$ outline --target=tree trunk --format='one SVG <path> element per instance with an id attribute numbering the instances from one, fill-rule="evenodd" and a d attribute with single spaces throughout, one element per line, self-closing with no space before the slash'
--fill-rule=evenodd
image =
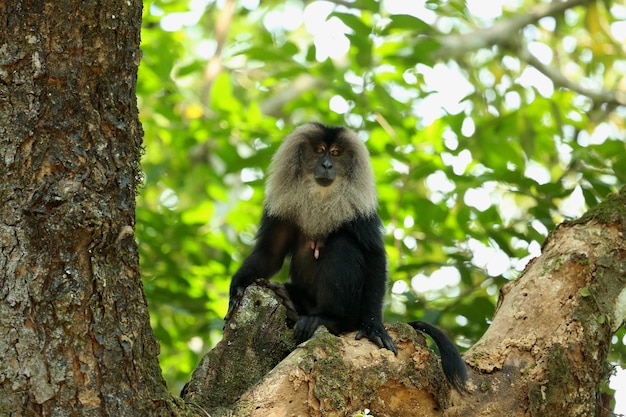
<path id="1" fill-rule="evenodd" d="M 158 346 L 151 330 L 139 274 L 137 249 L 134 237 L 136 187 L 141 175 L 139 166 L 142 132 L 138 119 L 135 90 L 138 63 L 142 0 L 77 1 L 17 1 L 0 2 L 0 120 L 0 311 L 0 415 L 31 416 L 99 415 L 104 416 L 146 416 L 168 407 L 168 394 L 157 362 Z"/>
<path id="2" fill-rule="evenodd" d="M 563 224 L 548 237 L 540 257 L 533 260 L 519 278 L 503 287 L 493 322 L 483 337 L 464 356 L 470 370 L 469 394 L 461 395 L 447 388 L 439 366 L 432 353 L 426 350 L 423 339 L 400 325 L 387 325 L 399 348 L 398 357 L 366 340 L 354 341 L 354 333 L 337 337 L 318 331 L 313 339 L 294 351 L 260 381 L 248 378 L 250 388 L 241 394 L 241 381 L 217 380 L 212 375 L 227 364 L 230 374 L 262 366 L 267 357 L 248 355 L 245 361 L 233 361 L 235 351 L 258 351 L 263 338 L 250 337 L 250 332 L 261 323 L 275 329 L 264 328 L 265 334 L 274 334 L 283 324 L 285 314 L 276 309 L 262 311 L 254 301 L 258 290 L 246 291 L 241 311 L 228 322 L 224 340 L 216 349 L 210 370 L 199 368 L 192 378 L 192 385 L 203 388 L 186 397 L 210 412 L 213 417 L 233 414 L 239 416 L 352 416 L 367 408 L 376 416 L 486 416 L 502 417 L 553 416 L 583 417 L 608 415 L 601 398 L 600 383 L 609 375 L 606 360 L 612 335 L 624 322 L 626 312 L 626 186 L 577 221 Z M 235 388 L 238 400 L 225 410 L 222 398 L 229 398 Z M 275 314 L 280 317 L 278 321 L 267 317 Z"/>

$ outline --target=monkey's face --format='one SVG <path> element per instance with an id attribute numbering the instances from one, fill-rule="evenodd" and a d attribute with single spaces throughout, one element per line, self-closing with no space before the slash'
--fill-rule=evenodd
<path id="1" fill-rule="evenodd" d="M 337 172 L 336 163 L 335 159 L 339 158 L 342 152 L 342 148 L 336 144 L 316 143 L 318 144 L 314 144 L 314 151 L 317 156 L 315 159 L 313 170 L 313 176 L 318 185 L 326 187 L 332 184 L 336 178 Z"/>
<path id="2" fill-rule="evenodd" d="M 298 225 L 306 236 L 315 241 L 326 236 L 342 224 L 353 219 L 359 215 L 368 215 L 375 212 L 378 206 L 375 185 L 367 148 L 355 133 L 343 127 L 331 127 L 316 123 L 310 123 L 299 127 L 287 136 L 272 158 L 268 173 L 265 200 L 264 204 L 269 215 L 289 220 Z"/>

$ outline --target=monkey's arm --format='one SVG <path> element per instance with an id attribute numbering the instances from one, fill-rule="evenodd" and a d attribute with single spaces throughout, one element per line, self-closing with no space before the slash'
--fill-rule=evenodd
<path id="1" fill-rule="evenodd" d="M 390 350 L 397 355 L 397 348 L 395 343 L 385 330 L 383 323 L 383 302 L 386 289 L 387 271 L 387 263 L 382 232 L 382 222 L 376 213 L 359 220 L 354 224 L 354 230 L 358 240 L 365 252 L 365 263 L 363 283 L 363 295 L 360 306 L 360 324 L 356 338 L 366 337 L 380 347 Z"/>
<path id="2" fill-rule="evenodd" d="M 270 216 L 264 211 L 259 228 L 255 245 L 250 255 L 246 258 L 237 272 L 233 275 L 230 286 L 229 307 L 225 318 L 228 319 L 237 305 L 245 288 L 257 279 L 262 278 L 269 279 L 279 271 L 294 242 L 295 230 L 293 226 L 283 220 Z"/>

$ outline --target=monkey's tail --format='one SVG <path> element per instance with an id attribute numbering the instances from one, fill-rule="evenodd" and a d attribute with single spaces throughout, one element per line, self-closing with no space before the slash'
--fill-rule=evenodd
<path id="1" fill-rule="evenodd" d="M 428 323 L 421 321 L 407 323 L 417 330 L 421 331 L 429 335 L 435 342 L 440 352 L 443 371 L 448 382 L 460 393 L 467 393 L 466 382 L 468 378 L 466 366 L 461 356 L 459 351 L 452 341 L 438 328 Z"/>

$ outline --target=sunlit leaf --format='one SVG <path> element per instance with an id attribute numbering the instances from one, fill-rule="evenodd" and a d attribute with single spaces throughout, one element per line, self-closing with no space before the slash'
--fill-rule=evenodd
<path id="1" fill-rule="evenodd" d="M 390 23 L 386 25 L 381 35 L 387 35 L 395 31 L 405 32 L 408 31 L 415 34 L 423 34 L 432 32 L 433 30 L 431 26 L 417 17 L 405 14 L 399 14 L 390 16 Z"/>

